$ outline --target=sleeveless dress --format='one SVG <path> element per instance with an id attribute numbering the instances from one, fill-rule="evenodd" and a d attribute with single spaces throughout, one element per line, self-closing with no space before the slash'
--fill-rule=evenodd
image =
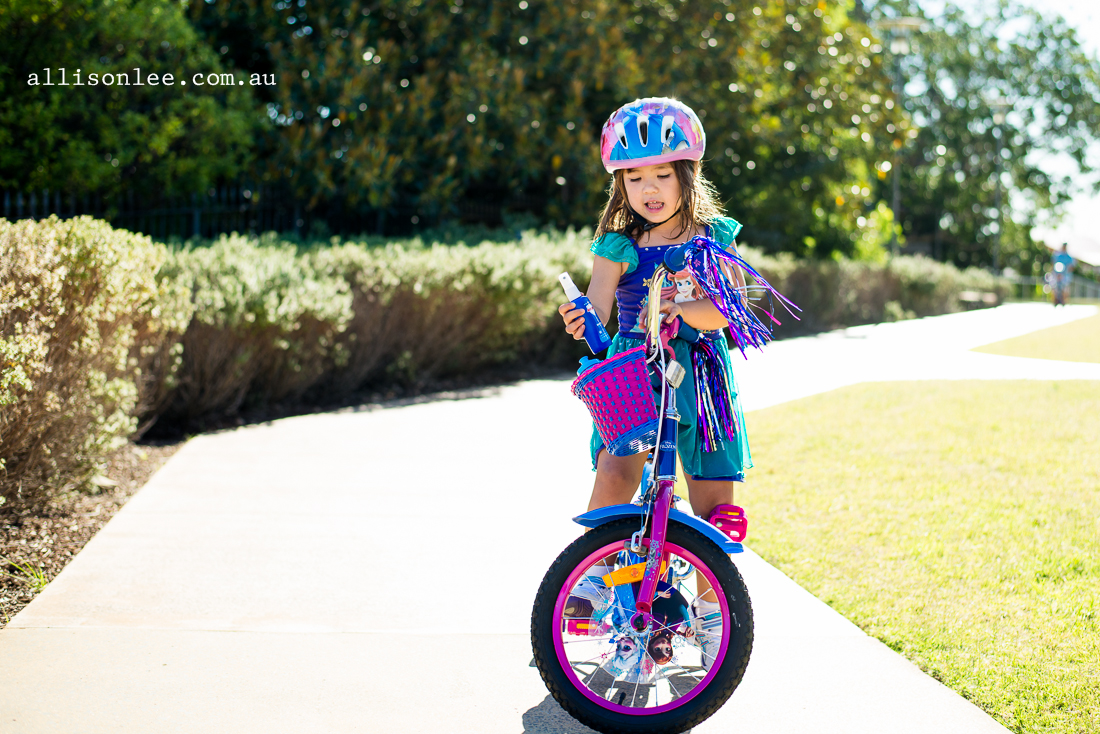
<path id="1" fill-rule="evenodd" d="M 737 431 L 733 441 L 721 441 L 716 451 L 704 452 L 697 427 L 696 388 L 691 367 L 690 344 L 677 338 L 671 341 L 678 363 L 686 368 L 686 376 L 677 391 L 677 408 L 681 414 L 678 431 L 678 454 L 686 474 L 697 479 L 744 481 L 744 471 L 753 466 L 728 349 L 722 330 L 700 332 L 715 344 L 729 376 L 736 417 Z M 613 261 L 628 264 L 615 292 L 618 309 L 618 331 L 605 356 L 610 357 L 641 344 L 645 334 L 639 323 L 639 316 L 644 309 L 650 281 L 668 249 L 677 245 L 638 247 L 634 241 L 619 233 L 608 233 L 595 240 L 590 248 L 593 253 Z M 663 293 L 664 299 L 679 302 L 696 299 L 701 294 L 687 275 L 676 274 L 666 284 Z M 706 235 L 717 241 L 731 245 L 742 226 L 737 221 L 727 217 L 717 217 L 707 228 Z M 590 448 L 594 470 L 599 452 L 605 447 L 594 425 Z"/>

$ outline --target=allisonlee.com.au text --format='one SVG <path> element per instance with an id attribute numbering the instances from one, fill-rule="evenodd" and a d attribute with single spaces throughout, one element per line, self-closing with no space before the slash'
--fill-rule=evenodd
<path id="1" fill-rule="evenodd" d="M 138 66 L 131 71 L 119 72 L 95 72 L 83 74 L 80 68 L 69 74 L 65 68 L 54 70 L 46 68 L 41 76 L 37 73 L 28 74 L 28 86 L 150 86 L 185 86 L 189 83 L 196 86 L 244 86 L 246 82 L 227 72 L 218 73 L 212 72 L 205 74 L 198 72 L 191 75 L 189 81 L 185 74 L 161 73 L 144 73 Z M 251 74 L 247 84 L 254 86 L 276 86 L 274 74 Z"/>

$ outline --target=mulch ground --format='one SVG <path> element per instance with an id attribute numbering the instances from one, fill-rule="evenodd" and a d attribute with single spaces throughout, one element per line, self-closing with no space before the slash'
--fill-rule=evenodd
<path id="1" fill-rule="evenodd" d="M 57 575 L 80 550 L 182 445 L 182 441 L 161 445 L 129 445 L 121 449 L 110 458 L 104 475 L 118 484 L 94 494 L 73 493 L 53 501 L 43 509 L 33 513 L 0 513 L 0 628 L 4 627 L 16 613 L 26 606 L 45 585 Z"/>

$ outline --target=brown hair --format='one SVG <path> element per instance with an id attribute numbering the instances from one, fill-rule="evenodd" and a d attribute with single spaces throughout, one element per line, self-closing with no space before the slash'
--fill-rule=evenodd
<path id="1" fill-rule="evenodd" d="M 717 201 L 717 192 L 703 174 L 700 161 L 676 160 L 671 163 L 681 187 L 681 206 L 678 213 L 680 229 L 675 236 L 679 236 L 698 226 L 708 224 L 723 213 Z M 623 181 L 625 172 L 633 169 L 616 169 L 608 191 L 609 200 L 602 213 L 596 232 L 596 238 L 611 232 L 619 233 L 636 240 L 642 233 L 645 220 L 630 208 Z"/>

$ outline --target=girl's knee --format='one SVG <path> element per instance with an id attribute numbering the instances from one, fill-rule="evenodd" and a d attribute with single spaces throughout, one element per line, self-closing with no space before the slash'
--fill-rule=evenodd
<path id="1" fill-rule="evenodd" d="M 636 484 L 640 482 L 645 458 L 640 454 L 624 457 L 613 456 L 602 450 L 597 457 L 597 474 L 605 480 L 619 484 Z"/>

